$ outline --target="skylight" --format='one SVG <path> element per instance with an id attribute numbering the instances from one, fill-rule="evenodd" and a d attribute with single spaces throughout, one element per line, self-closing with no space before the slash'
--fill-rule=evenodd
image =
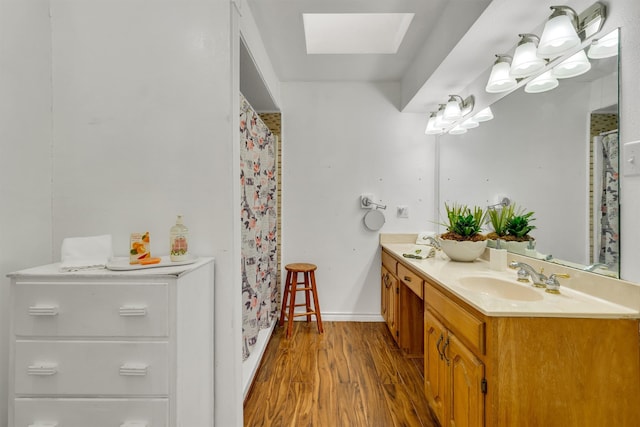
<path id="1" fill-rule="evenodd" d="M 339 13 L 335 14 L 325 13 L 303 13 L 303 17 L 307 54 L 396 54 L 399 47 L 413 18 L 414 13 Z"/>

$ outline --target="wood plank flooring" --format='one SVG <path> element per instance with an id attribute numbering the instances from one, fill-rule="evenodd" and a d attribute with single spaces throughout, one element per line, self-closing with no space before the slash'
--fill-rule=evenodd
<path id="1" fill-rule="evenodd" d="M 244 406 L 244 425 L 248 427 L 268 426 L 273 427 L 393 427 L 397 426 L 420 427 L 437 427 L 429 411 L 424 393 L 424 378 L 423 359 L 407 359 L 400 352 L 384 323 L 332 322 L 323 322 L 325 334 L 318 334 L 315 322 L 294 322 L 294 333 L 288 341 L 284 336 L 284 328 L 277 327 L 265 352 L 262 362 Z"/>

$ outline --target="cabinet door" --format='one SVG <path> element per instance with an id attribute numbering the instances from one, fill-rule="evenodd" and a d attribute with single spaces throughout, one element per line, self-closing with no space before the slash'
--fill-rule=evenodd
<path id="1" fill-rule="evenodd" d="M 382 267 L 382 300 L 383 310 L 382 314 L 395 341 L 399 340 L 398 339 L 397 327 L 398 323 L 399 283 L 398 279 L 384 267 Z M 386 305 L 386 312 L 384 309 Z"/>
<path id="2" fill-rule="evenodd" d="M 390 280 L 391 276 L 388 270 L 382 265 L 381 272 L 381 314 L 385 321 L 388 322 L 389 314 L 389 289 L 391 284 Z"/>
<path id="3" fill-rule="evenodd" d="M 442 348 L 447 337 L 447 333 L 444 327 L 429 311 L 425 311 L 425 317 L 424 321 L 425 325 L 424 331 L 425 337 L 424 343 L 425 383 L 425 393 L 430 406 L 437 417 L 440 425 L 444 425 L 445 416 L 444 412 L 445 408 L 445 385 L 447 378 L 448 369 L 441 355 Z"/>
<path id="4" fill-rule="evenodd" d="M 482 390 L 482 382 L 484 378 L 484 366 L 480 360 L 453 335 L 449 333 L 447 350 L 445 355 L 450 361 L 450 385 L 448 393 L 450 400 L 449 405 L 449 427 L 484 427 L 484 394 Z"/>

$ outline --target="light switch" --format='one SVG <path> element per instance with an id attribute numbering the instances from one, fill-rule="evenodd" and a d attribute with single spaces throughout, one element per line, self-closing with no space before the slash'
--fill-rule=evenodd
<path id="1" fill-rule="evenodd" d="M 400 205 L 402 206 L 397 206 L 397 217 L 402 218 L 408 218 L 409 215 L 408 210 L 408 206 L 404 205 Z"/>
<path id="2" fill-rule="evenodd" d="M 623 172 L 624 176 L 633 176 L 640 175 L 640 141 L 634 141 L 623 144 L 623 155 L 622 162 Z"/>

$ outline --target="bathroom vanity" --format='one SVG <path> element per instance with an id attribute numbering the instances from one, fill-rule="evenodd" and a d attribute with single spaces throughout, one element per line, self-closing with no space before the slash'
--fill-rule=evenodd
<path id="1" fill-rule="evenodd" d="M 214 265 L 212 258 L 201 258 L 193 264 L 128 271 L 95 270 L 60 274 L 58 263 L 11 273 L 11 304 L 9 395 L 9 426 L 32 427 L 58 426 L 74 427 L 208 426 L 213 426 L 213 338 L 213 293 Z"/>
<path id="2" fill-rule="evenodd" d="M 409 270 L 422 284 L 425 376 L 425 392 L 431 408 L 442 426 L 606 426 L 636 426 L 640 421 L 640 314 L 631 301 L 640 297 L 640 290 L 624 284 L 628 305 L 598 297 L 567 285 L 572 281 L 587 281 L 591 275 L 559 266 L 549 273 L 569 272 L 572 276 L 557 296 L 516 281 L 516 270 L 492 271 L 485 259 L 469 263 L 452 262 L 443 254 L 424 260 L 407 259 L 401 255 L 415 249 L 415 244 L 382 237 L 383 276 L 395 270 L 398 276 Z M 510 254 L 508 258 L 529 262 L 528 258 Z M 398 312 L 405 311 L 399 300 Z"/>

